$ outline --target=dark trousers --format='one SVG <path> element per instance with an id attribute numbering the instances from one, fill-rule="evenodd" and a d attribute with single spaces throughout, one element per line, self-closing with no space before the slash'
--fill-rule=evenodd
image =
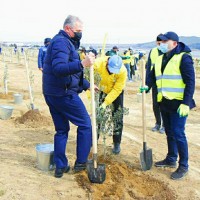
<path id="1" fill-rule="evenodd" d="M 45 95 L 45 99 L 50 111 L 54 124 L 56 132 L 54 139 L 54 160 L 57 168 L 65 168 L 68 164 L 68 160 L 65 154 L 68 135 L 69 129 L 70 131 L 69 121 L 78 126 L 77 131 L 77 147 L 76 145 L 77 160 L 75 160 L 79 163 L 83 163 L 87 162 L 87 160 L 90 150 L 92 142 L 92 134 L 91 121 L 87 111 L 83 103 L 78 94 L 68 94 L 65 96 L 58 97 Z"/>
<path id="2" fill-rule="evenodd" d="M 130 65 L 130 70 L 131 70 L 130 74 L 131 78 L 132 80 L 132 78 L 135 74 L 135 66 L 134 65 Z"/>
<path id="3" fill-rule="evenodd" d="M 158 87 L 154 86 L 152 88 L 152 94 L 153 110 L 156 121 L 156 124 L 160 126 L 164 124 L 161 124 L 162 119 L 161 114 L 160 105 L 157 101 L 157 97 L 158 91 L 157 93 L 157 88 Z"/>
<path id="4" fill-rule="evenodd" d="M 118 118 L 117 123 L 113 123 L 113 143 L 121 143 L 122 134 L 123 128 L 123 114 Z M 120 107 L 123 108 L 124 100 L 124 91 L 122 91 L 120 95 L 114 100 L 112 104 L 113 106 L 112 116 L 114 116 L 116 112 L 117 112 Z M 102 97 L 102 96 L 106 95 L 102 92 L 100 94 L 100 102 L 103 102 Z"/>
<path id="5" fill-rule="evenodd" d="M 177 112 L 173 113 L 168 112 L 161 109 L 165 131 L 167 136 L 168 152 L 167 156 L 166 157 L 167 161 L 172 162 L 176 162 L 178 155 L 179 157 L 179 166 L 184 168 L 187 169 L 188 169 L 188 145 L 187 140 L 185 134 L 185 126 L 187 117 L 179 117 L 179 115 Z"/>

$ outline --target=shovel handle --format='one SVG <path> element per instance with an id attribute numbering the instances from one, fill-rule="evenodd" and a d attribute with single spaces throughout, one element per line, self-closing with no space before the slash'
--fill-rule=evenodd
<path id="1" fill-rule="evenodd" d="M 143 142 L 146 143 L 146 133 L 145 135 L 146 129 L 146 91 L 143 91 L 142 96 L 142 117 L 143 133 Z M 145 87 L 145 61 L 142 57 L 141 61 L 142 63 L 142 87 Z"/>
<path id="2" fill-rule="evenodd" d="M 95 96 L 94 79 L 94 68 L 92 65 L 90 68 L 90 83 L 91 99 L 92 116 L 92 140 L 93 154 L 94 168 L 97 168 L 97 139 L 96 122 L 96 111 L 95 100 Z"/>

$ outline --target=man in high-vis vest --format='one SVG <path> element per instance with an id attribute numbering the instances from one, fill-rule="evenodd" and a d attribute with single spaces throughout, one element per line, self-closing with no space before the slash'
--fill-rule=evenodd
<path id="1" fill-rule="evenodd" d="M 195 88 L 195 75 L 192 58 L 190 54 L 191 51 L 190 48 L 183 43 L 179 42 L 179 38 L 177 34 L 173 32 L 168 32 L 158 37 L 162 40 L 160 45 L 160 49 L 163 53 L 163 55 L 159 56 L 156 61 L 154 69 L 150 73 L 148 77 L 147 84 L 147 88 L 152 86 L 153 82 L 156 82 L 157 87 L 158 91 L 157 100 L 160 104 L 161 111 L 165 128 L 165 131 L 167 136 L 168 152 L 165 159 L 161 161 L 155 163 L 155 167 L 167 167 L 176 168 L 176 162 L 179 155 L 179 163 L 178 167 L 175 172 L 171 173 L 171 179 L 177 180 L 183 178 L 188 172 L 188 145 L 187 140 L 185 134 L 185 126 L 188 114 L 191 108 L 195 107 L 195 103 L 193 99 L 193 96 Z M 145 88 L 142 89 L 146 90 Z"/>
<path id="2" fill-rule="evenodd" d="M 156 121 L 155 125 L 152 129 L 153 132 L 159 131 L 162 135 L 163 134 L 165 133 L 165 129 L 163 124 L 162 119 L 160 108 L 160 106 L 158 102 L 157 101 L 157 87 L 155 82 L 152 86 L 152 94 L 153 110 Z M 151 50 L 149 54 L 149 55 L 146 67 L 146 80 L 149 74 L 151 70 L 152 71 L 155 65 L 156 60 L 158 57 L 159 56 L 163 54 L 160 49 L 160 46 L 161 40 L 158 35 L 156 39 L 156 42 L 157 46 L 152 49 Z"/>
<path id="3" fill-rule="evenodd" d="M 133 81 L 130 74 L 131 73 L 130 64 L 131 60 L 130 51 L 129 50 L 125 50 L 124 53 L 123 57 L 122 55 L 121 57 L 123 61 L 123 63 L 127 70 L 127 74 L 128 82 L 133 82 Z"/>

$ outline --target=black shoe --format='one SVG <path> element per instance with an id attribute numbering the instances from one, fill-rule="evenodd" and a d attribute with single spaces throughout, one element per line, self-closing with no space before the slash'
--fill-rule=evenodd
<path id="1" fill-rule="evenodd" d="M 166 167 L 175 168 L 176 166 L 176 162 L 168 162 L 165 158 L 164 160 L 156 162 L 155 161 L 155 165 L 154 163 L 155 167 Z"/>
<path id="2" fill-rule="evenodd" d="M 63 175 L 63 173 L 68 173 L 70 169 L 70 168 L 69 164 L 67 167 L 63 168 L 56 168 L 55 171 L 55 177 L 57 178 L 61 178 Z"/>
<path id="3" fill-rule="evenodd" d="M 81 163 L 75 162 L 74 169 L 75 174 L 77 172 L 78 172 L 82 171 L 86 169 L 86 163 Z"/>
<path id="4" fill-rule="evenodd" d="M 155 127 L 152 128 L 152 131 L 155 132 L 160 130 L 160 125 L 156 124 Z"/>
<path id="5" fill-rule="evenodd" d="M 114 149 L 113 147 L 112 151 L 114 154 L 119 154 L 121 150 L 120 145 L 120 143 L 114 143 Z"/>
<path id="6" fill-rule="evenodd" d="M 161 134 L 165 134 L 165 128 L 163 127 L 162 126 L 159 130 L 159 131 Z"/>
<path id="7" fill-rule="evenodd" d="M 179 167 L 176 171 L 171 174 L 171 179 L 176 180 L 180 180 L 181 179 L 188 174 L 188 169 L 182 168 L 184 167 Z"/>

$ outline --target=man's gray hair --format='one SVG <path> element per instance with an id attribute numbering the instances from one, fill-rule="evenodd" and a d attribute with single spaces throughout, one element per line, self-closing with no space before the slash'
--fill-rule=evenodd
<path id="1" fill-rule="evenodd" d="M 63 30 L 67 24 L 68 25 L 73 28 L 76 22 L 78 21 L 82 23 L 82 21 L 77 17 L 72 15 L 68 15 L 68 16 L 65 20 L 63 26 Z"/>

